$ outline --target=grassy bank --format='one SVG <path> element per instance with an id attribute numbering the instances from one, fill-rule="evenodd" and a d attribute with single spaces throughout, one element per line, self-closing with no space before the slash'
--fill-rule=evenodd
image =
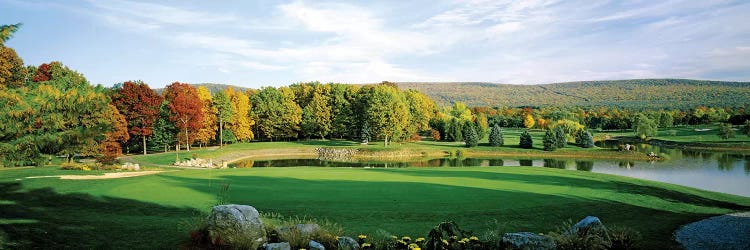
<path id="1" fill-rule="evenodd" d="M 489 230 L 548 232 L 567 219 L 577 220 L 587 215 L 598 215 L 605 223 L 633 227 L 644 235 L 644 246 L 648 248 L 675 247 L 671 233 L 680 225 L 718 214 L 750 209 L 750 199 L 667 184 L 601 174 L 541 168 L 513 167 L 495 168 L 355 169 L 301 168 L 278 168 L 203 170 L 185 170 L 138 177 L 103 180 L 61 180 L 53 178 L 27 179 L 23 177 L 61 174 L 54 168 L 4 170 L 0 179 L 0 239 L 11 248 L 173 248 L 188 237 L 187 228 L 183 225 L 215 203 L 220 183 L 230 184 L 229 202 L 252 205 L 265 212 L 276 212 L 286 216 L 304 216 L 328 220 L 342 225 L 348 234 L 373 233 L 380 228 L 398 235 L 423 236 L 435 225 L 446 220 L 453 220 L 480 236 Z"/>
<path id="2" fill-rule="evenodd" d="M 488 157 L 495 156 L 523 158 L 562 158 L 595 159 L 649 160 L 645 154 L 633 152 L 620 152 L 603 148 L 582 148 L 576 145 L 570 144 L 565 148 L 550 152 L 544 151 L 542 141 L 544 131 L 532 131 L 531 134 L 534 142 L 532 149 L 525 149 L 518 147 L 519 139 L 522 129 L 504 129 L 505 145 L 500 147 L 490 147 L 485 138 L 478 147 L 466 148 L 463 142 L 441 142 L 428 140 L 415 142 L 395 142 L 386 147 L 380 142 L 374 141 L 362 146 L 359 142 L 340 140 L 320 140 L 285 142 L 255 142 L 232 144 L 220 149 L 216 147 L 206 148 L 195 148 L 190 151 L 170 152 L 145 155 L 134 155 L 123 158 L 124 160 L 148 165 L 167 166 L 173 163 L 178 159 L 185 159 L 195 156 L 206 159 L 212 159 L 216 162 L 231 162 L 245 158 L 253 158 L 260 159 L 265 158 L 298 157 L 317 157 L 315 149 L 319 147 L 332 147 L 359 148 L 362 152 L 358 157 L 370 160 L 403 160 L 403 158 L 426 157 L 437 157 L 454 156 L 459 153 L 466 157 Z"/>
<path id="3" fill-rule="evenodd" d="M 653 137 L 649 143 L 662 146 L 671 147 L 686 148 L 707 150 L 728 151 L 750 151 L 750 137 L 742 134 L 740 130 L 735 131 L 735 138 L 722 139 L 717 135 L 718 125 L 705 125 L 703 126 L 675 127 L 669 128 L 661 128 L 657 131 L 657 135 Z M 636 140 L 633 131 L 611 131 L 609 132 L 602 132 L 598 133 L 599 137 L 631 137 Z"/>

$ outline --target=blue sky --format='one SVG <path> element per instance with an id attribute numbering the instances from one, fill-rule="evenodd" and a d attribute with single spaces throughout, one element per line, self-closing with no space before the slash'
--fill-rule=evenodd
<path id="1" fill-rule="evenodd" d="M 160 87 L 175 81 L 193 83 L 210 82 L 252 87 L 286 85 L 302 81 L 357 83 L 388 81 L 476 81 L 521 84 L 532 84 L 584 80 L 648 78 L 687 78 L 747 81 L 750 77 L 750 1 L 602 1 L 578 0 L 556 1 L 361 1 L 339 2 L 317 1 L 139 1 L 125 0 L 77 1 L 46 1 L 0 0 L 0 24 L 21 23 L 25 24 L 6 45 L 15 48 L 26 64 L 60 61 L 83 74 L 94 84 L 110 85 L 128 80 L 143 80 L 153 87 Z"/>

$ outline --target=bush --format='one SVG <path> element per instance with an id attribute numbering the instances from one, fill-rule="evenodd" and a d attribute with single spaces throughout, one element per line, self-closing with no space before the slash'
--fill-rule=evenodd
<path id="1" fill-rule="evenodd" d="M 439 131 L 434 129 L 431 129 L 430 134 L 431 138 L 435 141 L 439 141 L 441 140 L 441 136 Z"/>
<path id="2" fill-rule="evenodd" d="M 533 146 L 533 141 L 531 136 L 528 131 L 529 130 L 525 130 L 520 136 L 520 140 L 519 145 L 521 148 L 532 148 Z"/>
<path id="3" fill-rule="evenodd" d="M 555 134 L 549 129 L 547 129 L 543 138 L 543 142 L 544 148 L 542 148 L 546 151 L 555 151 L 557 148 L 557 138 Z"/>
<path id="4" fill-rule="evenodd" d="M 84 164 L 77 163 L 73 162 L 66 162 L 61 164 L 61 170 L 75 170 L 90 171 L 91 169 L 90 167 Z"/>
<path id="5" fill-rule="evenodd" d="M 414 142 L 421 141 L 422 137 L 419 134 L 415 133 L 416 134 L 412 134 L 409 138 L 408 141 L 410 142 Z"/>
<path id="6" fill-rule="evenodd" d="M 501 146 L 504 144 L 504 140 L 502 131 L 499 125 L 495 124 L 491 130 L 489 136 L 489 142 L 491 146 L 495 146 L 496 147 Z"/>
<path id="7" fill-rule="evenodd" d="M 610 226 L 608 230 L 611 242 L 611 245 L 609 249 L 615 250 L 638 249 L 638 246 L 641 239 L 640 233 L 632 229 L 627 227 L 615 226 Z"/>
<path id="8" fill-rule="evenodd" d="M 471 126 L 465 126 L 464 136 L 465 144 L 466 147 L 476 147 L 478 144 L 478 139 L 479 141 L 478 135 L 475 129 Z"/>
<path id="9" fill-rule="evenodd" d="M 573 233 L 569 231 L 574 225 L 572 221 L 568 220 L 559 227 L 556 232 L 550 232 L 549 235 L 554 239 L 557 244 L 557 249 L 562 250 L 580 250 L 578 249 L 602 250 L 607 249 L 612 245 L 605 229 L 580 230 Z"/>
<path id="10" fill-rule="evenodd" d="M 723 123 L 719 126 L 718 133 L 719 137 L 724 140 L 730 139 L 735 137 L 735 133 L 733 129 L 732 130 L 732 125 L 728 123 Z"/>

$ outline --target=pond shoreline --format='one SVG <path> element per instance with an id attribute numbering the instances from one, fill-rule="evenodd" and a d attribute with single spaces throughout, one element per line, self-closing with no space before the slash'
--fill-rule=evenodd
<path id="1" fill-rule="evenodd" d="M 658 139 L 642 140 L 640 138 L 636 138 L 627 136 L 617 136 L 619 137 L 614 137 L 608 140 L 619 141 L 623 143 L 642 143 L 661 147 L 682 149 L 701 150 L 719 151 L 734 152 L 750 152 L 750 145 L 743 146 L 741 145 L 726 145 L 713 143 L 699 142 L 682 142 L 667 140 Z"/>

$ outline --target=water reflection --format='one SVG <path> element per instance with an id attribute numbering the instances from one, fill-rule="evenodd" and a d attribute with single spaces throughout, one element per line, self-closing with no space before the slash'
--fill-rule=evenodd
<path id="1" fill-rule="evenodd" d="M 740 153 L 705 152 L 698 150 L 686 150 L 671 148 L 664 148 L 648 145 L 636 145 L 635 150 L 646 152 L 656 152 L 669 160 L 652 162 L 642 162 L 614 160 L 566 159 L 521 159 L 509 157 L 503 158 L 450 158 L 418 159 L 400 162 L 342 162 L 324 161 L 316 159 L 245 160 L 230 164 L 230 167 L 240 168 L 261 167 L 280 167 L 303 166 L 330 167 L 386 168 L 421 167 L 471 167 L 475 166 L 488 167 L 516 166 L 543 167 L 605 173 L 672 183 L 704 189 L 741 195 L 750 196 L 750 154 Z"/>

